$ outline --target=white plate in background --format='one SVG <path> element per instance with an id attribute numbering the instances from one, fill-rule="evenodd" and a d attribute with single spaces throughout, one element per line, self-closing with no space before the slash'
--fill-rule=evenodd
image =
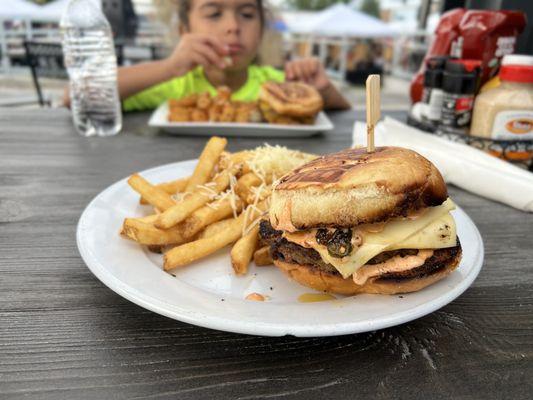
<path id="1" fill-rule="evenodd" d="M 211 122 L 172 122 L 168 121 L 168 103 L 164 102 L 152 114 L 149 120 L 148 125 L 176 135 L 219 136 L 223 136 L 258 137 L 262 138 L 271 137 L 308 137 L 323 132 L 331 131 L 333 128 L 333 124 L 324 112 L 320 112 L 317 116 L 314 125 L 287 125 L 264 123 L 233 123 Z"/>

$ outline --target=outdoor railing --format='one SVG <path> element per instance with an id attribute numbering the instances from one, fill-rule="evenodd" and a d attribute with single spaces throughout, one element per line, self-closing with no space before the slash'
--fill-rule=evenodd
<path id="1" fill-rule="evenodd" d="M 302 57 L 317 56 L 327 68 L 328 75 L 337 79 L 343 79 L 348 68 L 348 56 L 349 49 L 361 41 L 370 42 L 374 40 L 379 42 L 383 48 L 383 52 L 391 55 L 381 57 L 382 68 L 384 72 L 403 79 L 410 79 L 418 70 L 428 48 L 433 35 L 423 31 L 401 34 L 393 38 L 385 39 L 361 38 L 331 38 L 296 35 L 286 35 L 285 40 L 284 51 L 287 59 Z M 327 46 L 338 46 L 337 58 L 333 63 L 328 59 Z M 329 66 L 334 63 L 334 67 Z"/>
<path id="2" fill-rule="evenodd" d="M 0 39 L 1 70 L 5 72 L 9 71 L 14 65 L 17 70 L 17 65 L 24 64 L 25 60 L 24 41 L 38 41 L 60 43 L 60 32 L 59 27 L 53 26 L 42 28 L 30 27 L 30 24 L 19 23 L 3 30 Z M 164 53 L 159 48 L 164 47 L 165 41 L 165 31 L 161 25 L 143 22 L 139 25 L 136 38 L 125 46 L 125 60 L 136 61 L 152 59 L 155 55 L 159 56 Z"/>
<path id="3" fill-rule="evenodd" d="M 346 76 L 348 52 L 350 47 L 362 40 L 369 41 L 373 38 L 332 38 L 285 34 L 282 51 L 288 59 L 300 56 L 317 56 L 327 67 L 328 74 L 334 78 L 342 80 Z M 418 69 L 428 48 L 432 35 L 425 32 L 414 32 L 399 35 L 391 39 L 377 39 L 390 56 L 381 59 L 383 71 L 404 79 L 410 79 Z M 26 25 L 22 24 L 13 28 L 4 30 L 3 34 L 4 40 L 0 39 L 3 71 L 7 71 L 14 64 L 24 64 L 24 51 L 23 44 L 24 40 L 60 42 L 60 32 L 57 27 L 35 28 L 27 29 Z M 163 25 L 144 22 L 139 25 L 136 40 L 124 47 L 124 58 L 127 63 L 162 57 L 167 50 L 161 51 L 164 46 L 166 33 Z M 328 46 L 335 46 L 339 49 L 333 61 L 328 55 Z"/>

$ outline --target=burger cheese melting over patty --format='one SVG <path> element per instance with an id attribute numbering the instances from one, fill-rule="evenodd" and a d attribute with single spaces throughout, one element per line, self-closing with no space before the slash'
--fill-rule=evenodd
<path id="1" fill-rule="evenodd" d="M 457 246 L 456 224 L 450 213 L 455 207 L 451 199 L 447 199 L 442 205 L 427 209 L 421 214 L 403 218 L 396 218 L 386 223 L 365 224 L 352 229 L 339 229 L 317 228 L 299 232 L 284 232 L 283 236 L 289 241 L 306 248 L 311 248 L 318 252 L 322 259 L 336 268 L 343 277 L 347 278 L 353 274 L 370 260 L 382 252 L 403 249 L 437 249 Z M 427 259 L 432 253 L 427 251 L 425 255 Z M 341 238 L 335 241 L 335 236 Z M 329 241 L 322 238 L 329 237 Z"/>

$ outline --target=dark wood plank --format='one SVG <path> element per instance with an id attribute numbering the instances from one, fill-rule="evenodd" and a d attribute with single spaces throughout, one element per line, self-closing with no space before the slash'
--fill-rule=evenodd
<path id="1" fill-rule="evenodd" d="M 486 263 L 474 286 L 453 303 L 428 316 L 401 326 L 365 334 L 326 338 L 267 338 L 232 334 L 200 328 L 165 318 L 132 304 L 110 291 L 92 276 L 79 257 L 75 242 L 75 227 L 81 211 L 100 190 L 135 171 L 166 163 L 197 157 L 206 138 L 174 137 L 146 129 L 146 114 L 127 116 L 124 134 L 109 139 L 81 138 L 71 128 L 68 112 L 59 110 L 17 111 L 0 111 L 0 398 L 58 399 L 89 398 L 102 399 L 165 398 L 194 399 L 217 398 L 251 399 L 398 398 L 500 398 L 531 399 L 533 368 L 533 216 L 453 188 L 450 193 L 478 225 L 486 245 Z M 267 140 L 307 151 L 330 152 L 350 145 L 351 112 L 333 116 L 339 132 L 306 140 Z M 264 140 L 237 138 L 229 140 L 232 151 L 260 145 Z"/>

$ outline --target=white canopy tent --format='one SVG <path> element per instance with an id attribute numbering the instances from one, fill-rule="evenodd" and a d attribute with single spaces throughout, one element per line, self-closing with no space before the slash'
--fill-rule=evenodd
<path id="1" fill-rule="evenodd" d="M 0 20 L 4 21 L 9 20 L 28 20 L 37 15 L 41 7 L 37 5 L 26 0 L 11 0 L 7 1 L 0 1 Z"/>
<path id="2" fill-rule="evenodd" d="M 0 0 L 0 20 L 26 20 L 38 22 L 59 22 L 61 18 L 62 14 L 70 0 L 56 0 L 43 5 L 38 5 L 27 0 Z M 101 0 L 92 0 L 97 6 L 101 7 Z"/>
<path id="3" fill-rule="evenodd" d="M 381 20 L 358 11 L 342 3 L 337 3 L 320 12 L 310 15 L 306 18 L 295 18 L 287 21 L 289 31 L 294 34 L 307 37 L 310 42 L 318 42 L 320 45 L 319 56 L 324 62 L 326 50 L 326 43 L 335 37 L 340 46 L 340 65 L 338 74 L 342 79 L 345 75 L 348 44 L 350 39 L 359 38 L 388 38 L 393 37 L 397 34 L 397 30 Z"/>
<path id="4" fill-rule="evenodd" d="M 380 37 L 393 37 L 398 32 L 386 23 L 376 18 L 355 10 L 342 3 L 338 3 L 305 19 L 294 20 L 289 23 L 289 31 L 302 34 L 311 34 L 319 36 L 329 36 L 356 37 L 360 38 L 365 37 L 373 38 Z"/>

